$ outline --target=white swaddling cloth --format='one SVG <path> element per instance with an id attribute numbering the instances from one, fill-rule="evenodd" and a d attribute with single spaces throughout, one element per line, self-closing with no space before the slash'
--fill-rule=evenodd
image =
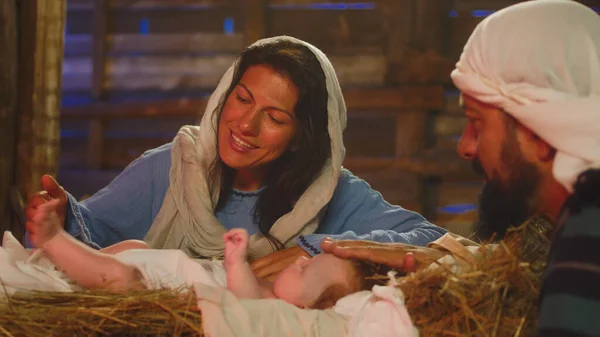
<path id="1" fill-rule="evenodd" d="M 119 260 L 137 268 L 143 276 L 143 283 L 150 289 L 168 288 L 175 289 L 200 283 L 214 287 L 226 285 L 226 275 L 221 261 L 213 260 L 193 260 L 181 251 L 174 250 L 133 249 L 113 255 Z M 0 250 L 0 281 L 2 285 L 0 294 L 7 293 L 9 296 L 20 290 L 51 291 L 59 291 L 70 292 L 81 289 L 65 276 L 61 271 L 57 270 L 53 263 L 43 256 L 38 259 L 32 259 L 32 254 L 19 243 L 10 232 L 5 232 Z"/>

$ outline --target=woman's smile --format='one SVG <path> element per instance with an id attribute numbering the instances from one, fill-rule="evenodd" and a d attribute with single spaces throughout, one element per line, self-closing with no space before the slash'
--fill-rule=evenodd
<path id="1" fill-rule="evenodd" d="M 242 153 L 251 151 L 258 148 L 259 147 L 247 141 L 240 136 L 236 135 L 233 131 L 230 131 L 230 135 L 229 142 L 232 149 L 237 152 L 242 152 Z"/>

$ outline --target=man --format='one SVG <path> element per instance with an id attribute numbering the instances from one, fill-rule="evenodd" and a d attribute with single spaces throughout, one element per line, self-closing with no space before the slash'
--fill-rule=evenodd
<path id="1" fill-rule="evenodd" d="M 461 92 L 462 105 L 468 120 L 458 146 L 458 153 L 471 162 L 486 182 L 481 194 L 479 220 L 476 229 L 480 238 L 487 238 L 495 233 L 502 236 L 509 225 L 517 225 L 536 213 L 543 213 L 557 222 L 548 266 L 545 274 L 540 305 L 539 334 L 543 336 L 600 336 L 600 18 L 594 11 L 576 2 L 564 0 L 538 0 L 521 3 L 496 12 L 478 25 L 468 41 L 451 77 Z M 355 248 L 366 243 L 325 241 L 323 250 L 345 257 L 363 257 L 379 262 L 391 261 L 393 246 L 382 244 L 367 244 L 374 248 Z M 406 266 L 406 259 L 397 259 L 396 264 Z"/>

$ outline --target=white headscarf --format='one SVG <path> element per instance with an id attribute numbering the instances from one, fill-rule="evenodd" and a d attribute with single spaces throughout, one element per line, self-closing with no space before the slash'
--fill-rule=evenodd
<path id="1" fill-rule="evenodd" d="M 218 202 L 220 185 L 219 181 L 209 181 L 210 167 L 217 155 L 217 127 L 214 113 L 219 103 L 224 101 L 224 95 L 231 83 L 236 68 L 239 62 L 239 58 L 227 71 L 210 98 L 199 126 L 186 126 L 181 128 L 174 140 L 172 151 L 172 164 L 170 172 L 170 185 L 162 206 L 145 239 L 153 248 L 180 249 L 194 257 L 207 257 L 222 256 L 224 248 L 222 236 L 227 230 L 214 215 L 214 206 Z M 278 219 L 271 229 L 269 233 L 286 246 L 292 246 L 297 235 L 315 232 L 318 225 L 319 215 L 330 200 L 337 185 L 345 153 L 342 137 L 342 132 L 346 125 L 346 109 L 340 86 L 333 67 L 325 55 L 317 48 L 303 41 L 290 37 L 281 36 L 259 40 L 253 46 L 272 43 L 278 40 L 287 40 L 306 46 L 313 52 L 319 61 L 325 75 L 328 94 L 328 126 L 332 152 L 320 174 L 302 195 L 295 205 L 292 211 Z M 263 235 L 257 234 L 251 236 L 249 258 L 256 258 L 274 251 L 273 247 Z"/>
<path id="2" fill-rule="evenodd" d="M 498 11 L 481 22 L 471 35 L 451 76 L 456 86 L 464 93 L 478 100 L 501 108 L 558 150 L 553 165 L 553 175 L 567 190 L 572 191 L 578 175 L 587 169 L 600 167 L 600 17 L 594 11 L 574 1 L 562 0 L 537 0 L 517 4 Z"/>

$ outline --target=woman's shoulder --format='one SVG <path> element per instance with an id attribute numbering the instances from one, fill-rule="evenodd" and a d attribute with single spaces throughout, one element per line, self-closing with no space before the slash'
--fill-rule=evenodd
<path id="1" fill-rule="evenodd" d="M 146 150 L 142 155 L 142 157 L 145 157 L 149 159 L 153 159 L 163 157 L 168 157 L 170 158 L 172 146 L 172 142 L 170 142 L 149 150 Z"/>
<path id="2" fill-rule="evenodd" d="M 349 170 L 345 168 L 342 168 L 341 173 L 338 179 L 338 184 L 336 190 L 340 189 L 344 190 L 345 189 L 370 188 L 370 185 L 366 181 L 355 175 Z"/>

